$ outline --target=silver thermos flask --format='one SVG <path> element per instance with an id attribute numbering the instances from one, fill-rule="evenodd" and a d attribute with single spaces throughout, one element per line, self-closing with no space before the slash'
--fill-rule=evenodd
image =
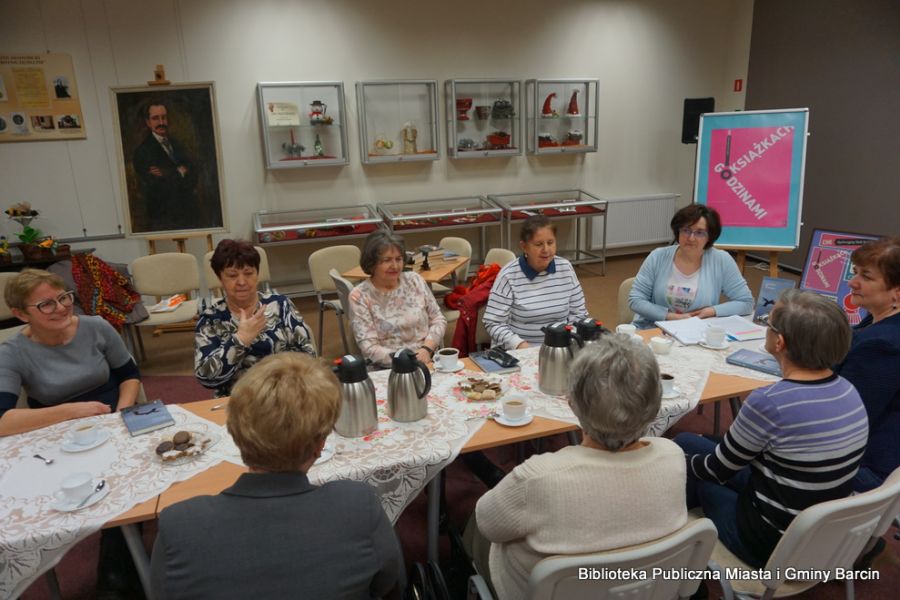
<path id="1" fill-rule="evenodd" d="M 578 335 L 581 339 L 582 344 L 578 344 L 577 340 L 573 339 L 570 344 L 573 351 L 573 355 L 577 356 L 578 351 L 582 348 L 588 345 L 597 343 L 602 335 L 609 333 L 609 330 L 605 329 L 600 321 L 589 316 L 575 323 L 575 328 Z"/>
<path id="2" fill-rule="evenodd" d="M 568 382 L 568 372 L 569 366 L 575 354 L 572 344 L 573 340 L 578 348 L 583 347 L 583 342 L 580 336 L 573 331 L 573 327 L 564 323 L 556 323 L 540 329 L 545 333 L 544 341 L 539 351 L 539 390 L 545 394 L 558 396 L 566 394 Z"/>
<path id="3" fill-rule="evenodd" d="M 375 390 L 374 385 L 368 374 L 365 361 L 360 357 L 352 355 L 346 355 L 335 360 L 333 369 L 340 383 L 342 400 L 341 413 L 334 427 L 335 431 L 340 435 L 346 437 L 361 437 L 372 433 L 377 427 L 377 412 Z"/>
<path id="4" fill-rule="evenodd" d="M 431 386 L 431 378 L 427 365 L 418 360 L 414 352 L 403 348 L 392 357 L 392 366 L 388 381 L 387 413 L 393 420 L 401 422 L 410 422 L 424 418 L 427 414 L 427 396 Z"/>

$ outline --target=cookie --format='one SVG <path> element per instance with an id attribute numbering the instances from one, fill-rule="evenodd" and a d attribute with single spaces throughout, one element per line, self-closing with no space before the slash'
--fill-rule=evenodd
<path id="1" fill-rule="evenodd" d="M 158 445 L 155 451 L 158 455 L 162 456 L 165 453 L 173 450 L 174 446 L 173 442 L 169 441 L 164 441 Z"/>
<path id="2" fill-rule="evenodd" d="M 191 434 L 186 431 L 178 431 L 173 437 L 173 442 L 176 446 L 190 442 L 191 438 Z"/>

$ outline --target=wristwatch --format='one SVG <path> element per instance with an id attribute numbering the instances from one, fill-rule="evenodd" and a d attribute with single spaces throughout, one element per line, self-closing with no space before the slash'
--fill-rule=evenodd
<path id="1" fill-rule="evenodd" d="M 425 345 L 423 345 L 419 347 L 421 348 L 419 349 L 424 349 L 428 352 L 431 357 L 433 357 L 435 353 L 435 349 L 433 349 Z"/>

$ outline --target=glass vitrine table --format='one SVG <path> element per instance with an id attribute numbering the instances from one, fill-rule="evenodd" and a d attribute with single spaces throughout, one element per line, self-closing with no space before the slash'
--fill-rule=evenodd
<path id="1" fill-rule="evenodd" d="M 349 239 L 366 236 L 383 224 L 383 219 L 375 208 L 367 204 L 348 206 L 340 206 L 328 208 L 275 211 L 261 211 L 254 214 L 254 229 L 259 245 L 292 244 L 308 242 L 320 242 L 324 239 L 334 238 Z"/>

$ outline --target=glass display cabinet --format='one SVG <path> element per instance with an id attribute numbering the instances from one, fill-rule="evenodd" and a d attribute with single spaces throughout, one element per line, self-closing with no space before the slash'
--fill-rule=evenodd
<path id="1" fill-rule="evenodd" d="M 347 139 L 344 124 L 346 114 L 343 82 L 259 82 L 258 87 L 258 99 L 260 119 L 267 169 L 278 169 L 341 165 L 348 164 Z"/>
<path id="2" fill-rule="evenodd" d="M 486 228 L 492 226 L 500 227 L 502 236 L 502 209 L 481 195 L 465 197 L 379 203 L 378 208 L 389 228 L 394 231 L 440 231 L 476 227 L 480 228 L 480 257 L 483 258 L 486 251 Z"/>
<path id="3" fill-rule="evenodd" d="M 515 80 L 493 79 L 458 79 L 445 81 L 445 112 L 447 123 L 447 144 L 449 156 L 453 158 L 480 158 L 494 156 L 510 156 L 521 155 L 523 145 L 521 83 Z"/>
<path id="4" fill-rule="evenodd" d="M 543 192 L 488 195 L 487 199 L 502 208 L 505 225 L 505 243 L 508 248 L 517 253 L 518 247 L 512 237 L 512 222 L 520 222 L 534 215 L 541 214 L 552 220 L 573 220 L 575 231 L 575 248 L 568 250 L 558 250 L 561 255 L 571 254 L 571 263 L 576 264 L 602 261 L 602 275 L 606 273 L 606 217 L 608 209 L 608 201 L 581 190 L 575 189 Z M 591 230 L 597 217 L 602 219 L 602 239 L 601 254 L 597 254 L 590 250 Z"/>
<path id="5" fill-rule="evenodd" d="M 413 161 L 434 161 L 440 158 L 438 126 L 437 83 L 433 80 L 393 80 L 389 81 L 365 81 L 356 83 L 359 123 L 361 159 L 364 164 Z"/>
<path id="6" fill-rule="evenodd" d="M 324 238 L 333 238 L 340 237 L 346 239 L 362 237 L 367 235 L 383 224 L 383 219 L 376 209 L 369 204 L 349 206 L 341 206 L 323 209 L 313 209 L 274 211 L 261 211 L 254 214 L 254 228 L 258 243 L 262 245 L 299 243 L 320 241 Z"/>
<path id="7" fill-rule="evenodd" d="M 540 154 L 580 153 L 597 152 L 598 118 L 599 101 L 598 96 L 599 79 L 535 79 L 526 81 L 527 144 L 529 153 Z"/>

